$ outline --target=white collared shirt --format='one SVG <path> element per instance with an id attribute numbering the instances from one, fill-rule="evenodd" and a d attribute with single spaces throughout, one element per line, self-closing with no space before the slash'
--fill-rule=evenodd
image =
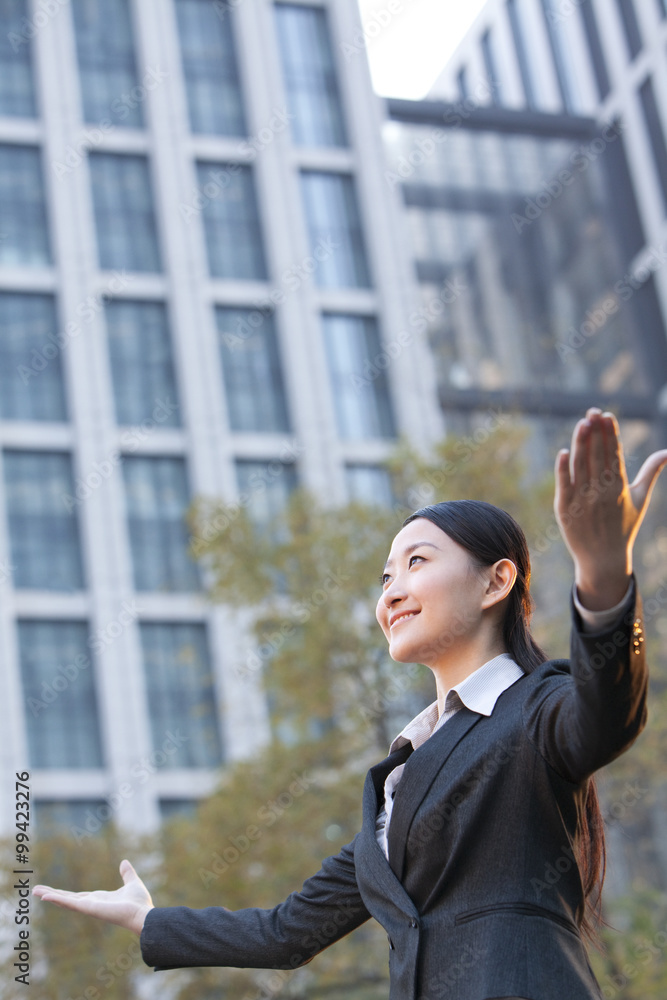
<path id="1" fill-rule="evenodd" d="M 485 716 L 490 716 L 500 695 L 525 673 L 508 653 L 502 653 L 485 663 L 448 691 L 445 697 L 443 713 L 438 716 L 438 701 L 432 703 L 410 722 L 393 741 L 390 748 L 390 754 L 410 742 L 416 751 L 423 744 L 464 706 L 470 710 Z M 406 765 L 402 763 L 392 770 L 385 780 L 384 791 L 384 805 L 380 806 L 376 821 L 376 840 L 388 859 L 388 833 L 395 793 Z M 614 622 L 626 610 L 625 605 L 629 604 L 630 586 L 622 601 L 612 608 L 604 611 L 594 612 L 582 607 L 574 587 L 573 599 L 585 632 L 602 631 Z"/>

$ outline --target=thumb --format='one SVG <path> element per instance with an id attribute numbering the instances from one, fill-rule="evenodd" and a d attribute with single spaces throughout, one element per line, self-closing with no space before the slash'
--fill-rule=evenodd
<path id="1" fill-rule="evenodd" d="M 667 464 L 667 449 L 663 449 L 652 454 L 645 460 L 630 487 L 636 507 L 641 510 L 650 498 L 654 486 L 661 471 Z"/>
<path id="2" fill-rule="evenodd" d="M 129 860 L 123 859 L 120 864 L 119 869 L 121 875 L 125 884 L 139 877 Z"/>

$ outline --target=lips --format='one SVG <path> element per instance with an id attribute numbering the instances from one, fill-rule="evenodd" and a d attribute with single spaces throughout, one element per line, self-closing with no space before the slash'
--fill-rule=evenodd
<path id="1" fill-rule="evenodd" d="M 419 611 L 413 611 L 409 612 L 402 612 L 391 617 L 389 625 L 391 631 L 396 625 L 413 617 L 420 613 Z"/>

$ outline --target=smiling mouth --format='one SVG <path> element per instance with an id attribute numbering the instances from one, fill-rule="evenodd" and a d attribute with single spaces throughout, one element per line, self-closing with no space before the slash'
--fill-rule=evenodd
<path id="1" fill-rule="evenodd" d="M 396 619 L 390 626 L 390 631 L 394 629 L 398 625 L 403 622 L 412 618 L 419 614 L 421 612 L 413 612 L 408 614 L 403 615 Z"/>

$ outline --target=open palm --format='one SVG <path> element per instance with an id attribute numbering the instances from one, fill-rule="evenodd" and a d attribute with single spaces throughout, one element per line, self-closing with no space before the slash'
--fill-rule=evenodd
<path id="1" fill-rule="evenodd" d="M 147 914 L 153 907 L 152 899 L 145 885 L 128 860 L 123 860 L 119 868 L 124 884 L 119 889 L 112 891 L 98 890 L 86 892 L 74 892 L 41 885 L 35 886 L 33 893 L 44 901 L 65 908 L 102 919 L 140 934 Z"/>

